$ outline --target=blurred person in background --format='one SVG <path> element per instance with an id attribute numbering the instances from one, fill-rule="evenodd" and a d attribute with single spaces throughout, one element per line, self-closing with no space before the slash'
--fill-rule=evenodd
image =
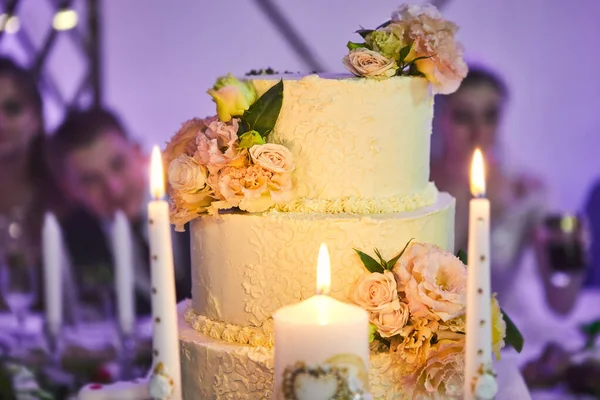
<path id="1" fill-rule="evenodd" d="M 40 263 L 41 231 L 44 213 L 48 211 L 59 212 L 62 207 L 62 199 L 56 186 L 50 175 L 45 154 L 46 138 L 44 124 L 42 99 L 34 78 L 27 70 L 8 58 L 0 56 L 0 264 L 8 268 L 23 264 L 36 270 L 34 277 L 40 274 Z M 3 286 L 14 283 L 9 281 L 8 272 L 3 270 L 2 281 Z M 41 285 L 38 277 L 36 288 L 37 293 L 35 301 L 40 302 L 39 290 Z M 0 303 L 9 291 L 8 287 L 2 287 L 5 296 L 0 296 Z"/>
<path id="2" fill-rule="evenodd" d="M 141 314 L 150 314 L 150 293 L 151 289 L 147 223 L 147 203 L 149 199 L 148 178 L 148 158 L 139 145 L 129 137 L 118 117 L 108 110 L 95 108 L 81 111 L 74 111 L 67 115 L 63 123 L 58 127 L 51 140 L 51 151 L 54 169 L 61 185 L 68 197 L 78 205 L 62 223 L 71 263 L 83 292 L 88 287 L 106 286 L 112 288 L 113 282 L 113 262 L 110 238 L 113 217 L 118 210 L 123 211 L 130 221 L 134 245 L 136 300 L 137 311 Z M 179 300 L 189 296 L 190 281 L 187 277 L 189 273 L 189 244 L 179 236 L 174 236 L 177 294 Z"/>
<path id="3" fill-rule="evenodd" d="M 493 290 L 499 293 L 501 300 L 509 293 L 525 248 L 533 243 L 535 229 L 540 223 L 544 215 L 545 205 L 545 192 L 540 180 L 519 172 L 511 171 L 510 166 L 503 162 L 500 151 L 500 126 L 508 98 L 508 89 L 503 80 L 491 71 L 481 68 L 472 67 L 458 90 L 449 96 L 436 96 L 436 107 L 434 120 L 433 147 L 431 172 L 432 178 L 440 190 L 449 192 L 457 199 L 455 249 L 466 249 L 468 241 L 468 213 L 471 196 L 469 182 L 472 157 L 475 148 L 480 148 L 484 155 L 486 171 L 486 195 L 491 201 L 492 241 L 492 280 Z"/>

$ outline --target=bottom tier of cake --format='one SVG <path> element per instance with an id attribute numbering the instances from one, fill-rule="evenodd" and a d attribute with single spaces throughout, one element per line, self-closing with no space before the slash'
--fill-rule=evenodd
<path id="1" fill-rule="evenodd" d="M 186 301 L 179 304 L 179 332 L 181 348 L 183 399 L 187 400 L 198 399 L 209 400 L 232 399 L 255 400 L 272 398 L 273 372 L 273 349 L 227 342 L 204 335 L 193 329 L 184 319 L 184 313 L 190 303 Z M 393 382 L 393 372 L 390 367 L 389 353 L 371 354 L 370 381 L 373 399 L 389 400 L 402 398 L 400 384 Z"/>
<path id="2" fill-rule="evenodd" d="M 179 330 L 181 349 L 183 400 L 217 400 L 226 399 L 255 400 L 272 398 L 273 368 L 273 349 L 230 343 L 201 334 L 192 328 L 184 319 L 185 310 L 189 307 L 189 300 L 178 304 L 179 318 Z M 395 377 L 395 369 L 390 354 L 386 353 L 371 354 L 371 363 L 369 377 L 373 399 L 378 400 L 402 399 L 402 385 Z M 498 383 L 500 390 L 495 400 L 526 400 L 531 398 L 523 380 L 515 363 L 508 354 L 501 362 L 495 363 L 495 370 L 498 375 Z M 432 395 L 431 399 L 439 398 Z"/>

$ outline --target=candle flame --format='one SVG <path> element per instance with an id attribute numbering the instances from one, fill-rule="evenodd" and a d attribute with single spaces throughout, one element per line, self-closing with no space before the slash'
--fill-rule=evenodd
<path id="1" fill-rule="evenodd" d="M 328 294 L 330 290 L 331 282 L 330 262 L 329 253 L 326 245 L 323 243 L 320 247 L 318 258 L 317 275 L 317 294 Z"/>
<path id="2" fill-rule="evenodd" d="M 150 171 L 150 190 L 151 194 L 155 199 L 159 199 L 163 197 L 165 193 L 164 185 L 164 177 L 162 157 L 161 152 L 158 146 L 154 146 L 152 152 L 151 156 Z"/>
<path id="3" fill-rule="evenodd" d="M 486 192 L 485 175 L 485 170 L 483 156 L 481 150 L 477 148 L 474 153 L 471 168 L 471 175 L 470 186 L 471 192 L 474 197 L 484 197 Z"/>

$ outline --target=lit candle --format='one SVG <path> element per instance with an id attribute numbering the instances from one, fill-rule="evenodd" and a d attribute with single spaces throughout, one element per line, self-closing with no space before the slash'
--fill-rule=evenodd
<path id="1" fill-rule="evenodd" d="M 118 211 L 115 216 L 112 234 L 114 263 L 115 267 L 115 285 L 117 301 L 119 328 L 123 334 L 128 335 L 132 333 L 135 320 L 134 287 L 133 264 L 133 244 L 131 234 L 130 226 L 126 216 L 122 211 Z"/>
<path id="2" fill-rule="evenodd" d="M 322 245 L 319 253 L 317 273 L 317 294 L 302 302 L 281 308 L 274 313 L 275 364 L 274 389 L 276 399 L 296 398 L 301 399 L 328 399 L 345 391 L 351 396 L 368 393 L 369 337 L 368 313 L 359 307 L 338 301 L 327 295 L 330 288 L 330 263 L 326 246 Z"/>
<path id="3" fill-rule="evenodd" d="M 62 294 L 63 257 L 62 250 L 62 236 L 59 224 L 54 214 L 46 212 L 43 227 L 42 237 L 45 299 L 46 326 L 50 334 L 55 335 L 59 333 L 62 322 L 62 307 L 63 303 Z"/>
<path id="4" fill-rule="evenodd" d="M 159 148 L 155 146 L 152 152 L 150 172 L 150 188 L 153 199 L 148 205 L 149 227 L 149 242 L 151 255 L 152 309 L 152 314 L 154 326 L 153 333 L 153 371 L 160 370 L 160 374 L 168 379 L 150 381 L 173 383 L 171 396 L 159 396 L 173 400 L 181 400 L 181 374 L 176 299 L 175 290 L 174 267 L 168 203 L 163 199 L 165 191 L 162 158 Z"/>
<path id="5" fill-rule="evenodd" d="M 467 318 L 466 323 L 466 343 L 465 399 L 493 399 L 496 389 L 495 382 L 492 372 L 492 341 L 491 308 L 490 257 L 490 202 L 485 196 L 485 174 L 483 157 L 481 152 L 478 148 L 474 153 L 471 170 L 471 191 L 474 198 L 470 201 L 469 216 L 468 249 Z"/>

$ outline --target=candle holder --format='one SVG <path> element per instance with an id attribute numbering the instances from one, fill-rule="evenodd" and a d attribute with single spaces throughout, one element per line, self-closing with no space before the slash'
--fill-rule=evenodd
<path id="1" fill-rule="evenodd" d="M 119 353 L 118 357 L 120 380 L 130 380 L 135 378 L 134 370 L 136 354 L 137 339 L 135 335 L 129 332 L 125 332 L 121 329 L 119 329 Z"/>
<path id="2" fill-rule="evenodd" d="M 62 327 L 55 330 L 50 328 L 46 322 L 44 329 L 47 344 L 48 354 L 48 359 L 50 367 L 60 370 L 61 368 L 61 361 L 64 348 L 64 343 L 62 339 Z"/>

